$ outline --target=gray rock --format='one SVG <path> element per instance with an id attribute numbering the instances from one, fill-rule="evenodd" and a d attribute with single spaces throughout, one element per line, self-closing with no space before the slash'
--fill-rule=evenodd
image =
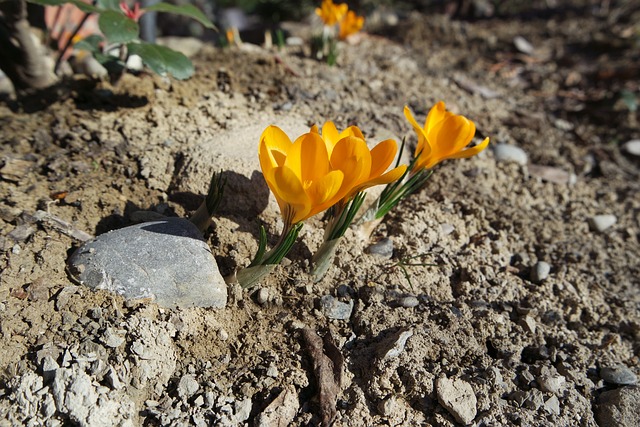
<path id="1" fill-rule="evenodd" d="M 508 144 L 495 144 L 493 147 L 495 157 L 498 162 L 514 162 L 525 166 L 528 162 L 528 156 L 524 150 L 516 146 Z"/>
<path id="2" fill-rule="evenodd" d="M 551 270 L 551 266 L 547 262 L 539 261 L 533 266 L 531 273 L 531 280 L 535 283 L 540 283 L 547 279 Z"/>
<path id="3" fill-rule="evenodd" d="M 609 383 L 620 385 L 631 385 L 636 384 L 637 380 L 637 376 L 629 369 L 622 365 L 618 365 L 613 367 L 605 367 L 600 370 L 600 377 L 605 381 Z"/>
<path id="4" fill-rule="evenodd" d="M 547 399 L 544 403 L 544 410 L 548 413 L 552 415 L 556 415 L 556 416 L 560 415 L 560 403 L 558 397 L 554 395 Z"/>
<path id="5" fill-rule="evenodd" d="M 559 374 L 555 375 L 550 373 L 545 373 L 536 379 L 542 391 L 558 394 L 560 393 L 566 381 L 565 377 Z"/>
<path id="6" fill-rule="evenodd" d="M 352 299 L 347 303 L 342 302 L 330 295 L 326 295 L 321 298 L 320 301 L 321 310 L 325 316 L 331 319 L 341 320 L 345 320 L 350 318 L 353 309 L 354 303 Z"/>
<path id="7" fill-rule="evenodd" d="M 640 387 L 636 386 L 627 386 L 618 389 L 602 393 L 597 400 L 594 411 L 595 419 L 600 427 L 636 427 L 640 425 L 640 405 L 637 403 L 640 402 Z"/>
<path id="8" fill-rule="evenodd" d="M 251 398 L 247 398 L 242 400 L 236 401 L 234 405 L 234 412 L 235 414 L 234 418 L 237 423 L 240 424 L 249 419 L 252 407 L 252 403 Z"/>
<path id="9" fill-rule="evenodd" d="M 590 218 L 590 224 L 593 230 L 600 232 L 603 232 L 612 226 L 617 223 L 617 217 L 614 215 L 607 214 L 605 215 L 597 215 Z"/>
<path id="10" fill-rule="evenodd" d="M 419 305 L 419 299 L 414 296 L 407 296 L 399 299 L 398 299 L 397 303 L 400 307 L 409 308 L 413 308 Z"/>
<path id="11" fill-rule="evenodd" d="M 125 338 L 112 328 L 107 327 L 102 338 L 102 342 L 108 347 L 113 348 L 117 348 L 125 342 Z"/>
<path id="12" fill-rule="evenodd" d="M 477 412 L 477 400 L 473 390 L 470 384 L 460 379 L 449 379 L 445 377 L 439 377 L 436 382 L 436 390 L 439 403 L 454 417 L 456 421 L 462 424 L 467 425 L 473 422 Z"/>
<path id="13" fill-rule="evenodd" d="M 376 243 L 366 248 L 366 252 L 372 255 L 387 259 L 391 258 L 393 254 L 393 241 L 389 238 L 383 238 Z"/>
<path id="14" fill-rule="evenodd" d="M 377 346 L 376 352 L 380 360 L 386 360 L 396 358 L 404 351 L 407 341 L 413 334 L 413 330 L 403 328 L 396 331 L 379 343 Z"/>
<path id="15" fill-rule="evenodd" d="M 255 425 L 257 427 L 286 426 L 290 425 L 294 419 L 299 408 L 299 402 L 296 391 L 290 386 L 290 388 L 286 388 L 274 399 L 272 403 L 263 410 L 263 412 L 258 415 Z"/>
<path id="16" fill-rule="evenodd" d="M 179 382 L 177 390 L 178 394 L 181 398 L 188 398 L 194 395 L 199 390 L 200 386 L 194 375 L 188 374 L 183 375 Z"/>
<path id="17" fill-rule="evenodd" d="M 523 37 L 521 36 L 516 36 L 513 40 L 514 45 L 518 51 L 519 51 L 528 55 L 529 55 L 533 54 L 535 49 L 531 43 Z"/>
<path id="18" fill-rule="evenodd" d="M 171 308 L 196 306 L 223 308 L 227 303 L 227 289 L 210 249 L 203 240 L 200 232 L 190 221 L 180 218 L 168 218 L 164 220 L 135 225 L 101 235 L 79 248 L 69 259 L 69 270 L 79 282 L 94 289 L 103 289 L 123 295 L 126 299 L 152 298 L 160 305 Z"/>
<path id="19" fill-rule="evenodd" d="M 260 288 L 256 293 L 256 302 L 261 305 L 263 305 L 267 303 L 269 296 L 269 292 L 267 288 Z"/>
<path id="20" fill-rule="evenodd" d="M 622 149 L 626 152 L 635 156 L 640 156 L 640 139 L 635 139 L 637 140 L 632 140 L 628 141 L 622 145 Z"/>

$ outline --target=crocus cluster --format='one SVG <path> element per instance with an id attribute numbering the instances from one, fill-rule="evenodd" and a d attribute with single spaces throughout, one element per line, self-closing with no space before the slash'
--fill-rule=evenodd
<path id="1" fill-rule="evenodd" d="M 360 129 L 354 125 L 340 132 L 332 122 L 324 123 L 321 132 L 316 125 L 293 141 L 277 126 L 268 126 L 262 134 L 259 144 L 259 159 L 264 177 L 279 205 L 284 224 L 280 238 L 271 251 L 266 252 L 266 233 L 262 230 L 258 251 L 251 264 L 237 273 L 237 279 L 245 287 L 252 286 L 272 270 L 288 253 L 295 241 L 304 220 L 325 210 L 329 213 L 323 243 L 313 258 L 314 275 L 318 280 L 324 275 L 333 259 L 337 245 L 355 218 L 365 199 L 365 190 L 373 186 L 386 184 L 385 190 L 363 217 L 367 219 L 380 218 L 403 199 L 421 187 L 437 164 L 447 159 L 471 157 L 486 148 L 489 138 L 474 147 L 466 148 L 475 135 L 475 124 L 464 117 L 447 111 L 442 101 L 431 109 L 423 127 L 419 126 L 406 106 L 405 115 L 415 131 L 418 139 L 416 149 L 409 165 L 396 165 L 388 171 L 398 152 L 397 142 L 391 139 L 379 142 L 370 150 Z"/>
<path id="2" fill-rule="evenodd" d="M 322 5 L 315 11 L 324 23 L 322 36 L 317 41 L 317 50 L 316 54 L 326 59 L 329 64 L 333 65 L 337 56 L 337 45 L 336 40 L 344 40 L 361 30 L 364 24 L 364 17 L 358 15 L 353 11 L 348 9 L 347 3 L 336 4 L 331 0 L 323 0 Z"/>

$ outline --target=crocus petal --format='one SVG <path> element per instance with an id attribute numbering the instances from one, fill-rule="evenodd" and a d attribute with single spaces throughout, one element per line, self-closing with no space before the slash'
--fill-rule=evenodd
<path id="1" fill-rule="evenodd" d="M 447 113 L 452 114 L 446 111 L 446 107 L 444 101 L 440 101 L 432 107 L 429 112 L 425 120 L 425 130 L 428 130 L 438 123 L 445 119 L 447 117 Z"/>
<path id="2" fill-rule="evenodd" d="M 414 129 L 417 135 L 418 141 L 415 152 L 415 155 L 421 157 L 426 155 L 427 157 L 431 152 L 431 147 L 428 139 L 424 129 L 418 125 L 407 105 L 404 109 L 404 114 L 407 119 Z"/>
<path id="3" fill-rule="evenodd" d="M 382 174 L 387 169 L 394 159 L 398 148 L 396 141 L 390 139 L 379 142 L 371 151 L 371 167 L 370 176 L 377 176 Z"/>
<path id="4" fill-rule="evenodd" d="M 401 165 L 377 177 L 369 180 L 360 185 L 359 192 L 367 188 L 378 185 L 391 183 L 400 179 L 407 169 L 407 165 Z"/>
<path id="5" fill-rule="evenodd" d="M 266 128 L 263 132 L 260 139 L 260 147 L 259 156 L 262 168 L 264 169 L 267 164 L 272 167 L 283 166 L 289 149 L 291 148 L 291 141 L 287 135 L 278 127 L 273 125 Z"/>
<path id="6" fill-rule="evenodd" d="M 305 219 L 327 209 L 333 205 L 339 200 L 338 193 L 342 185 L 343 179 L 343 175 L 342 171 L 336 170 L 330 172 L 323 177 L 313 182 L 311 186 L 306 190 L 312 205 L 310 210 L 301 220 Z"/>
<path id="7" fill-rule="evenodd" d="M 342 192 L 341 197 L 349 193 L 351 189 L 357 186 L 369 178 L 371 169 L 371 154 L 364 140 L 353 136 L 349 136 L 341 139 L 335 146 L 331 158 L 331 165 L 333 169 L 341 170 L 344 174 L 344 179 L 341 190 Z"/>
<path id="8" fill-rule="evenodd" d="M 296 139 L 288 151 L 285 166 L 289 167 L 300 179 L 302 183 L 314 181 L 326 175 L 329 171 L 329 166 L 328 155 L 325 143 L 320 135 L 312 132 L 303 135 Z"/>
<path id="9" fill-rule="evenodd" d="M 479 144 L 473 147 L 468 148 L 463 150 L 448 157 L 450 159 L 468 158 L 473 156 L 484 150 L 488 146 L 489 142 L 489 138 L 487 137 Z"/>
<path id="10" fill-rule="evenodd" d="M 292 215 L 291 223 L 295 224 L 308 214 L 311 208 L 311 202 L 298 177 L 292 170 L 286 167 L 278 167 L 265 174 L 265 178 L 279 205 L 282 213 L 288 212 Z"/>

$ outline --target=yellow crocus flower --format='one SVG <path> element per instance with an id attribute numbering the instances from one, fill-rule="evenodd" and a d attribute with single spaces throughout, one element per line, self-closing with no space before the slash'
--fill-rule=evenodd
<path id="1" fill-rule="evenodd" d="M 340 21 L 339 30 L 339 38 L 343 40 L 349 36 L 356 33 L 362 29 L 364 22 L 364 17 L 355 15 L 357 14 L 353 11 L 348 11 L 344 18 Z"/>
<path id="2" fill-rule="evenodd" d="M 280 207 L 285 224 L 285 229 L 329 208 L 342 198 L 342 187 L 344 176 L 342 171 L 332 169 L 329 159 L 329 154 L 324 140 L 315 132 L 311 132 L 304 134 L 292 142 L 286 134 L 279 128 L 275 126 L 269 126 L 262 134 L 259 147 L 259 158 L 263 174 Z"/>
<path id="3" fill-rule="evenodd" d="M 321 18 L 325 25 L 332 26 L 340 22 L 347 13 L 348 9 L 348 5 L 346 3 L 335 5 L 332 0 L 323 0 L 320 8 L 316 8 L 315 13 Z"/>
<path id="4" fill-rule="evenodd" d="M 475 124 L 463 116 L 454 114 L 446 110 L 444 102 L 440 101 L 429 111 L 424 127 L 419 126 L 408 107 L 404 107 L 404 114 L 413 127 L 418 137 L 418 142 L 414 155 L 417 159 L 412 169 L 412 173 L 431 168 L 442 161 L 448 159 L 467 158 L 477 154 L 486 148 L 489 142 L 489 138 L 485 138 L 481 143 L 473 147 L 466 148 L 473 138 L 476 130 Z"/>
<path id="5" fill-rule="evenodd" d="M 332 168 L 343 172 L 344 176 L 342 189 L 345 193 L 342 200 L 346 201 L 353 195 L 370 187 L 395 181 L 403 175 L 406 169 L 406 165 L 399 166 L 385 173 L 387 169 L 393 161 L 397 152 L 397 143 L 391 139 L 382 141 L 371 149 L 368 148 L 363 135 L 359 128 L 355 126 L 351 126 L 341 132 L 338 131 L 334 123 L 330 121 L 324 124 L 322 130 L 322 137 L 327 147 Z M 317 133 L 318 129 L 315 125 L 310 131 Z"/>

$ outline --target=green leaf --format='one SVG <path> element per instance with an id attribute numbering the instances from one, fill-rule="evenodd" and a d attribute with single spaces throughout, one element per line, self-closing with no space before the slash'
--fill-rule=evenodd
<path id="1" fill-rule="evenodd" d="M 98 35 L 91 35 L 79 41 L 73 45 L 74 49 L 90 51 L 91 52 L 101 52 L 100 43 L 104 40 L 102 36 Z"/>
<path id="2" fill-rule="evenodd" d="M 119 7 L 120 1 L 118 0 L 97 0 L 97 2 L 96 2 L 98 6 L 105 10 L 112 10 L 119 11 L 120 9 L 120 5 Z"/>
<path id="3" fill-rule="evenodd" d="M 194 71 L 193 65 L 189 59 L 181 53 L 170 49 L 166 47 L 148 43 L 142 42 L 138 43 L 131 43 L 127 44 L 129 53 L 139 55 L 147 66 L 157 73 L 163 75 L 168 73 L 173 75 L 177 79 L 182 80 L 191 77 Z"/>
<path id="4" fill-rule="evenodd" d="M 110 43 L 127 43 L 132 41 L 138 37 L 139 31 L 138 23 L 118 12 L 109 10 L 110 11 L 105 11 L 100 14 L 98 22 L 100 29 Z"/>
<path id="5" fill-rule="evenodd" d="M 151 11 L 172 13 L 189 17 L 197 21 L 207 28 L 218 30 L 217 29 L 214 24 L 197 8 L 193 5 L 189 4 L 178 6 L 167 3 L 158 3 L 143 9 L 145 11 L 151 12 Z"/>
<path id="6" fill-rule="evenodd" d="M 69 3 L 74 5 L 84 12 L 89 13 L 98 13 L 103 10 L 98 7 L 91 5 L 93 4 L 86 3 L 80 0 L 27 0 L 28 2 L 44 6 L 60 6 L 66 3 Z"/>

